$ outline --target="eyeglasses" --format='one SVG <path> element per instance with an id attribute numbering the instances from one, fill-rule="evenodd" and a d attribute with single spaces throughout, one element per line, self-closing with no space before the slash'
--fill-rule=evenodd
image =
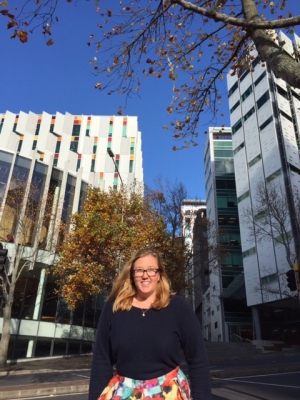
<path id="1" fill-rule="evenodd" d="M 149 277 L 154 277 L 160 270 L 161 269 L 150 268 L 148 269 L 134 269 L 133 271 L 133 275 L 136 277 L 141 277 L 144 275 L 145 271 Z"/>

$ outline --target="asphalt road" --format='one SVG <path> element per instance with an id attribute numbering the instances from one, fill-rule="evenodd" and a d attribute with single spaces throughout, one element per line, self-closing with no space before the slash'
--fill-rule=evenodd
<path id="1" fill-rule="evenodd" d="M 285 373 L 247 377 L 224 379 L 214 379 L 212 382 L 213 400 L 295 400 L 299 400 L 300 396 L 300 370 L 299 372 L 289 373 Z M 73 395 L 54 396 L 27 398 L 25 400 L 43 400 L 47 399 L 58 400 L 87 400 L 87 394 L 71 394 Z"/>

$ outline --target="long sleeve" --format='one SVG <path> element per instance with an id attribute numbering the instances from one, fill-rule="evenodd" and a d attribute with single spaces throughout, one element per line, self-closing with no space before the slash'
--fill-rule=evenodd
<path id="1" fill-rule="evenodd" d="M 113 375 L 113 361 L 111 352 L 110 333 L 111 327 L 112 305 L 111 303 L 105 303 L 98 325 L 95 344 L 93 350 L 93 358 L 90 379 L 89 395 L 88 400 L 97 400 L 99 396 Z"/>
<path id="2" fill-rule="evenodd" d="M 182 345 L 188 367 L 191 391 L 191 396 L 193 400 L 209 400 L 212 398 L 211 389 L 211 380 L 207 353 L 202 335 L 200 323 L 198 319 L 189 305 L 185 304 L 183 317 L 181 321 Z"/>

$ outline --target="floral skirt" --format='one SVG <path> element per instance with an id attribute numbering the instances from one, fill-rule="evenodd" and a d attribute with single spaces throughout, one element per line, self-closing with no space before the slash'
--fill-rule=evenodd
<path id="1" fill-rule="evenodd" d="M 137 380 L 125 377 L 116 374 L 110 381 L 97 400 L 108 400 L 112 399 L 117 400 L 136 400 L 140 399 L 147 400 L 152 399 L 159 400 L 163 399 L 170 400 L 190 400 L 190 387 L 185 375 L 178 366 L 177 368 L 166 374 L 157 378 L 146 380 Z"/>

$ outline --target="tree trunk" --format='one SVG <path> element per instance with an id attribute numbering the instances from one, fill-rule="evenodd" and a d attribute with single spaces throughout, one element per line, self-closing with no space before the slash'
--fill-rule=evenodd
<path id="1" fill-rule="evenodd" d="M 12 303 L 8 301 L 3 309 L 3 321 L 2 334 L 0 342 L 0 368 L 6 366 L 7 364 L 7 360 L 8 350 L 10 338 L 11 315 L 12 307 Z"/>
<path id="2" fill-rule="evenodd" d="M 300 64 L 280 46 L 279 47 L 266 30 L 256 29 L 249 29 L 249 35 L 253 41 L 260 57 L 262 61 L 266 62 L 277 78 L 281 78 L 292 87 L 300 89 Z M 254 0 L 242 0 L 245 17 L 247 21 L 259 21 L 260 19 Z"/>

